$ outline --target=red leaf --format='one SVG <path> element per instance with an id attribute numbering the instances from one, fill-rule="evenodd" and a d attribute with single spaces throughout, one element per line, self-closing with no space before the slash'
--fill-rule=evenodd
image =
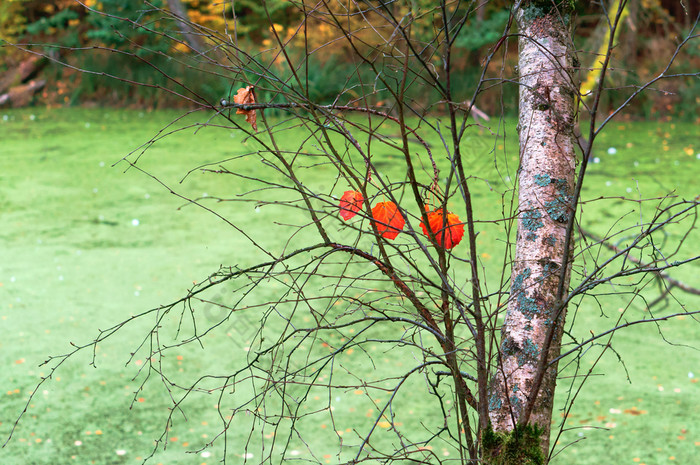
<path id="1" fill-rule="evenodd" d="M 428 211 L 427 215 L 430 229 L 433 233 L 438 244 L 448 250 L 458 245 L 464 235 L 464 226 L 457 215 L 450 212 L 447 213 L 447 221 L 444 221 L 443 209 L 436 211 Z M 420 226 L 426 236 L 430 237 L 427 228 L 421 221 Z"/>
<path id="2" fill-rule="evenodd" d="M 340 216 L 346 221 L 355 216 L 358 211 L 362 208 L 363 201 L 363 197 L 361 193 L 356 191 L 345 191 L 343 195 L 340 200 L 339 206 L 340 210 Z"/>
<path id="3" fill-rule="evenodd" d="M 395 203 L 391 202 L 380 202 L 372 210 L 372 215 L 375 221 L 376 227 L 379 234 L 388 239 L 393 240 L 403 228 L 405 224 L 405 220 L 399 211 Z"/>
<path id="4" fill-rule="evenodd" d="M 237 94 L 233 97 L 234 103 L 244 105 L 255 104 L 254 90 L 254 86 L 247 86 L 247 87 L 238 89 Z M 256 116 L 255 110 L 249 110 L 237 109 L 235 114 L 242 114 L 246 115 L 246 122 L 250 123 L 254 131 L 257 131 Z"/>

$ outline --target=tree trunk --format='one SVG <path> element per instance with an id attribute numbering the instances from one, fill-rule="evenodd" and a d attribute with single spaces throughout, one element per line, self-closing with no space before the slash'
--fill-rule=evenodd
<path id="1" fill-rule="evenodd" d="M 31 77 L 39 72 L 48 62 L 46 58 L 39 55 L 30 55 L 28 58 L 15 67 L 10 69 L 1 75 L 0 76 L 0 93 L 3 93 L 9 90 L 10 88 L 21 84 Z"/>
<path id="2" fill-rule="evenodd" d="M 0 107 L 7 103 L 11 103 L 12 107 L 17 108 L 23 107 L 30 104 L 35 93 L 42 89 L 46 84 L 46 80 L 33 80 L 25 84 L 12 87 L 7 93 L 0 94 Z"/>
<path id="3" fill-rule="evenodd" d="M 204 54 L 206 50 L 205 44 L 200 34 L 195 31 L 190 24 L 188 15 L 185 7 L 181 0 L 167 0 L 168 7 L 173 15 L 183 38 L 189 46 L 191 48 L 199 54 Z"/>
<path id="4" fill-rule="evenodd" d="M 489 401 L 489 414 L 493 431 L 484 445 L 487 462 L 505 464 L 502 449 L 508 441 L 502 439 L 508 435 L 536 439 L 534 448 L 521 440 L 521 446 L 532 448 L 522 455 L 518 463 L 544 463 L 548 454 L 550 427 L 557 371 L 556 364 L 545 369 L 547 361 L 558 357 L 565 315 L 559 299 L 564 297 L 569 284 L 571 260 L 562 274 L 563 258 L 572 251 L 565 248 L 567 225 L 570 217 L 576 160 L 574 150 L 575 96 L 578 90 L 572 78 L 574 57 L 566 8 L 571 2 L 530 1 L 518 11 L 520 92 L 518 125 L 520 146 L 519 208 L 515 258 L 512 267 L 510 299 L 502 331 L 500 358 Z M 562 277 L 564 295 L 558 295 Z"/>

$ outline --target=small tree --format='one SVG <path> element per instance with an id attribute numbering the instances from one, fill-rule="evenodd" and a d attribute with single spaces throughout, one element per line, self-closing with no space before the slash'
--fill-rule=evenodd
<path id="1" fill-rule="evenodd" d="M 567 306 L 591 295 L 597 286 L 633 277 L 641 287 L 653 279 L 682 290 L 665 271 L 700 258 L 683 247 L 697 216 L 698 200 L 660 199 L 650 216 L 645 209 L 636 224 L 614 223 L 603 238 L 585 232 L 579 204 L 591 150 L 599 133 L 630 102 L 662 80 L 674 78 L 673 65 L 679 51 L 698 36 L 693 27 L 657 77 L 630 90 L 624 104 L 597 123 L 620 15 L 609 18 L 611 31 L 591 103 L 581 104 L 578 51 L 573 43 L 574 2 L 525 1 L 515 4 L 499 39 L 488 50 L 478 82 L 459 87 L 454 44 L 481 5 L 476 2 L 296 2 L 301 21 L 284 26 L 270 21 L 268 48 L 257 51 L 234 39 L 239 18 L 227 18 L 227 30 L 208 29 L 183 17 L 182 9 L 161 10 L 165 31 L 132 21 L 133 26 L 181 44 L 198 43 L 196 56 L 180 56 L 184 66 L 198 67 L 207 79 L 229 81 L 231 94 L 215 100 L 175 77 L 176 92 L 208 116 L 202 125 L 245 132 L 247 144 L 230 159 L 197 167 L 202 171 L 231 177 L 247 189 L 231 198 L 191 198 L 187 201 L 211 211 L 210 201 L 243 200 L 285 216 L 287 236 L 269 241 L 240 221 L 223 217 L 262 258 L 258 264 L 221 268 L 170 305 L 159 307 L 134 318 L 155 317 L 155 324 L 136 350 L 147 352 L 143 383 L 153 374 L 162 380 L 173 401 L 159 447 L 176 415 L 199 392 L 217 393 L 222 435 L 201 447 L 223 442 L 239 440 L 265 464 L 293 458 L 292 444 L 301 444 L 313 461 L 317 440 L 337 442 L 339 462 L 447 462 L 431 449 L 436 442 L 451 448 L 461 463 L 544 464 L 551 458 L 550 429 L 559 362 L 580 353 L 623 327 L 658 320 L 653 315 L 632 321 L 618 320 L 607 332 L 582 339 L 565 332 Z M 169 352 L 238 321 L 247 311 L 259 314 L 258 326 L 237 369 L 229 373 L 207 373 L 187 384 L 172 382 L 161 361 Z M 487 115 L 475 106 L 493 85 L 519 88 L 519 167 L 511 166 L 503 149 L 489 151 L 492 170 L 474 161 L 486 156 L 468 145 L 484 127 L 468 118 Z M 345 82 L 336 82 L 334 98 L 320 102 L 313 96 L 327 47 L 346 54 Z M 350 392 L 364 395 L 370 421 L 349 420 L 334 413 L 333 397 Z M 488 250 L 501 256 L 501 267 L 485 265 L 479 240 L 480 234 L 500 237 Z M 51 359 L 54 371 L 65 359 L 112 336 L 125 321 L 65 355 Z M 510 44 L 518 40 L 518 75 L 509 78 L 505 64 Z M 415 401 L 429 405 L 430 417 L 410 421 L 403 412 Z M 331 423 L 330 434 L 310 435 L 305 425 L 319 415 Z M 500 209 L 474 200 L 491 189 L 501 193 Z M 398 369 L 376 359 L 383 349 L 404 361 Z M 576 129 L 583 114 L 589 140 L 582 145 Z M 257 160 L 255 173 L 237 168 L 236 160 Z M 140 170 L 140 153 L 123 159 L 132 168 Z M 362 363 L 345 362 L 343 354 L 362 353 Z M 177 327 L 175 341 L 165 342 L 165 328 Z M 213 304 L 220 310 L 205 319 L 203 309 Z M 502 140 L 507 120 L 497 126 L 496 139 Z M 286 134 L 305 134 L 297 146 Z M 673 239 L 662 246 L 657 237 L 663 233 Z M 623 234 L 627 239 L 624 245 L 610 241 Z M 517 167 L 517 187 L 509 182 Z"/>

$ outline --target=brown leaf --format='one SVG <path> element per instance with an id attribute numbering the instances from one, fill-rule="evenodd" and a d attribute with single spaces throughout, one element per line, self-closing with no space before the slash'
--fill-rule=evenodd
<path id="1" fill-rule="evenodd" d="M 648 412 L 645 410 L 639 410 L 636 406 L 631 408 L 623 410 L 623 413 L 633 415 L 635 416 L 645 414 Z"/>
<path id="2" fill-rule="evenodd" d="M 239 89 L 233 99 L 236 104 L 244 105 L 255 104 L 254 90 L 254 86 L 247 86 L 247 87 Z M 246 122 L 250 123 L 254 131 L 257 131 L 256 116 L 255 110 L 249 110 L 237 109 L 235 114 L 242 114 L 246 115 Z"/>

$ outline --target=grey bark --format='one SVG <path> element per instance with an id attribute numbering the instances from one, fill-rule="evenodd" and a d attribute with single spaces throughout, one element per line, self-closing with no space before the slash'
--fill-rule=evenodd
<path id="1" fill-rule="evenodd" d="M 206 46 L 200 34 L 193 29 L 188 19 L 188 15 L 185 7 L 181 0 L 167 0 L 168 6 L 175 19 L 183 38 L 191 48 L 200 54 L 204 54 L 206 50 Z"/>
<path id="2" fill-rule="evenodd" d="M 563 275 L 564 289 L 568 289 L 571 260 L 562 274 L 563 257 L 572 250 L 565 250 L 567 223 L 571 214 L 571 201 L 575 180 L 575 96 L 578 91 L 573 79 L 573 51 L 569 28 L 561 13 L 552 7 L 532 6 L 536 2 L 525 2 L 526 6 L 517 11 L 519 30 L 519 129 L 520 155 L 518 221 L 515 258 L 512 265 L 511 293 L 502 333 L 499 364 L 489 399 L 489 415 L 494 431 L 511 432 L 516 424 L 538 424 L 544 431 L 540 442 L 547 457 L 557 366 L 552 366 L 538 375 L 542 362 L 554 359 L 559 353 L 565 313 L 557 300 L 558 289 Z"/>

